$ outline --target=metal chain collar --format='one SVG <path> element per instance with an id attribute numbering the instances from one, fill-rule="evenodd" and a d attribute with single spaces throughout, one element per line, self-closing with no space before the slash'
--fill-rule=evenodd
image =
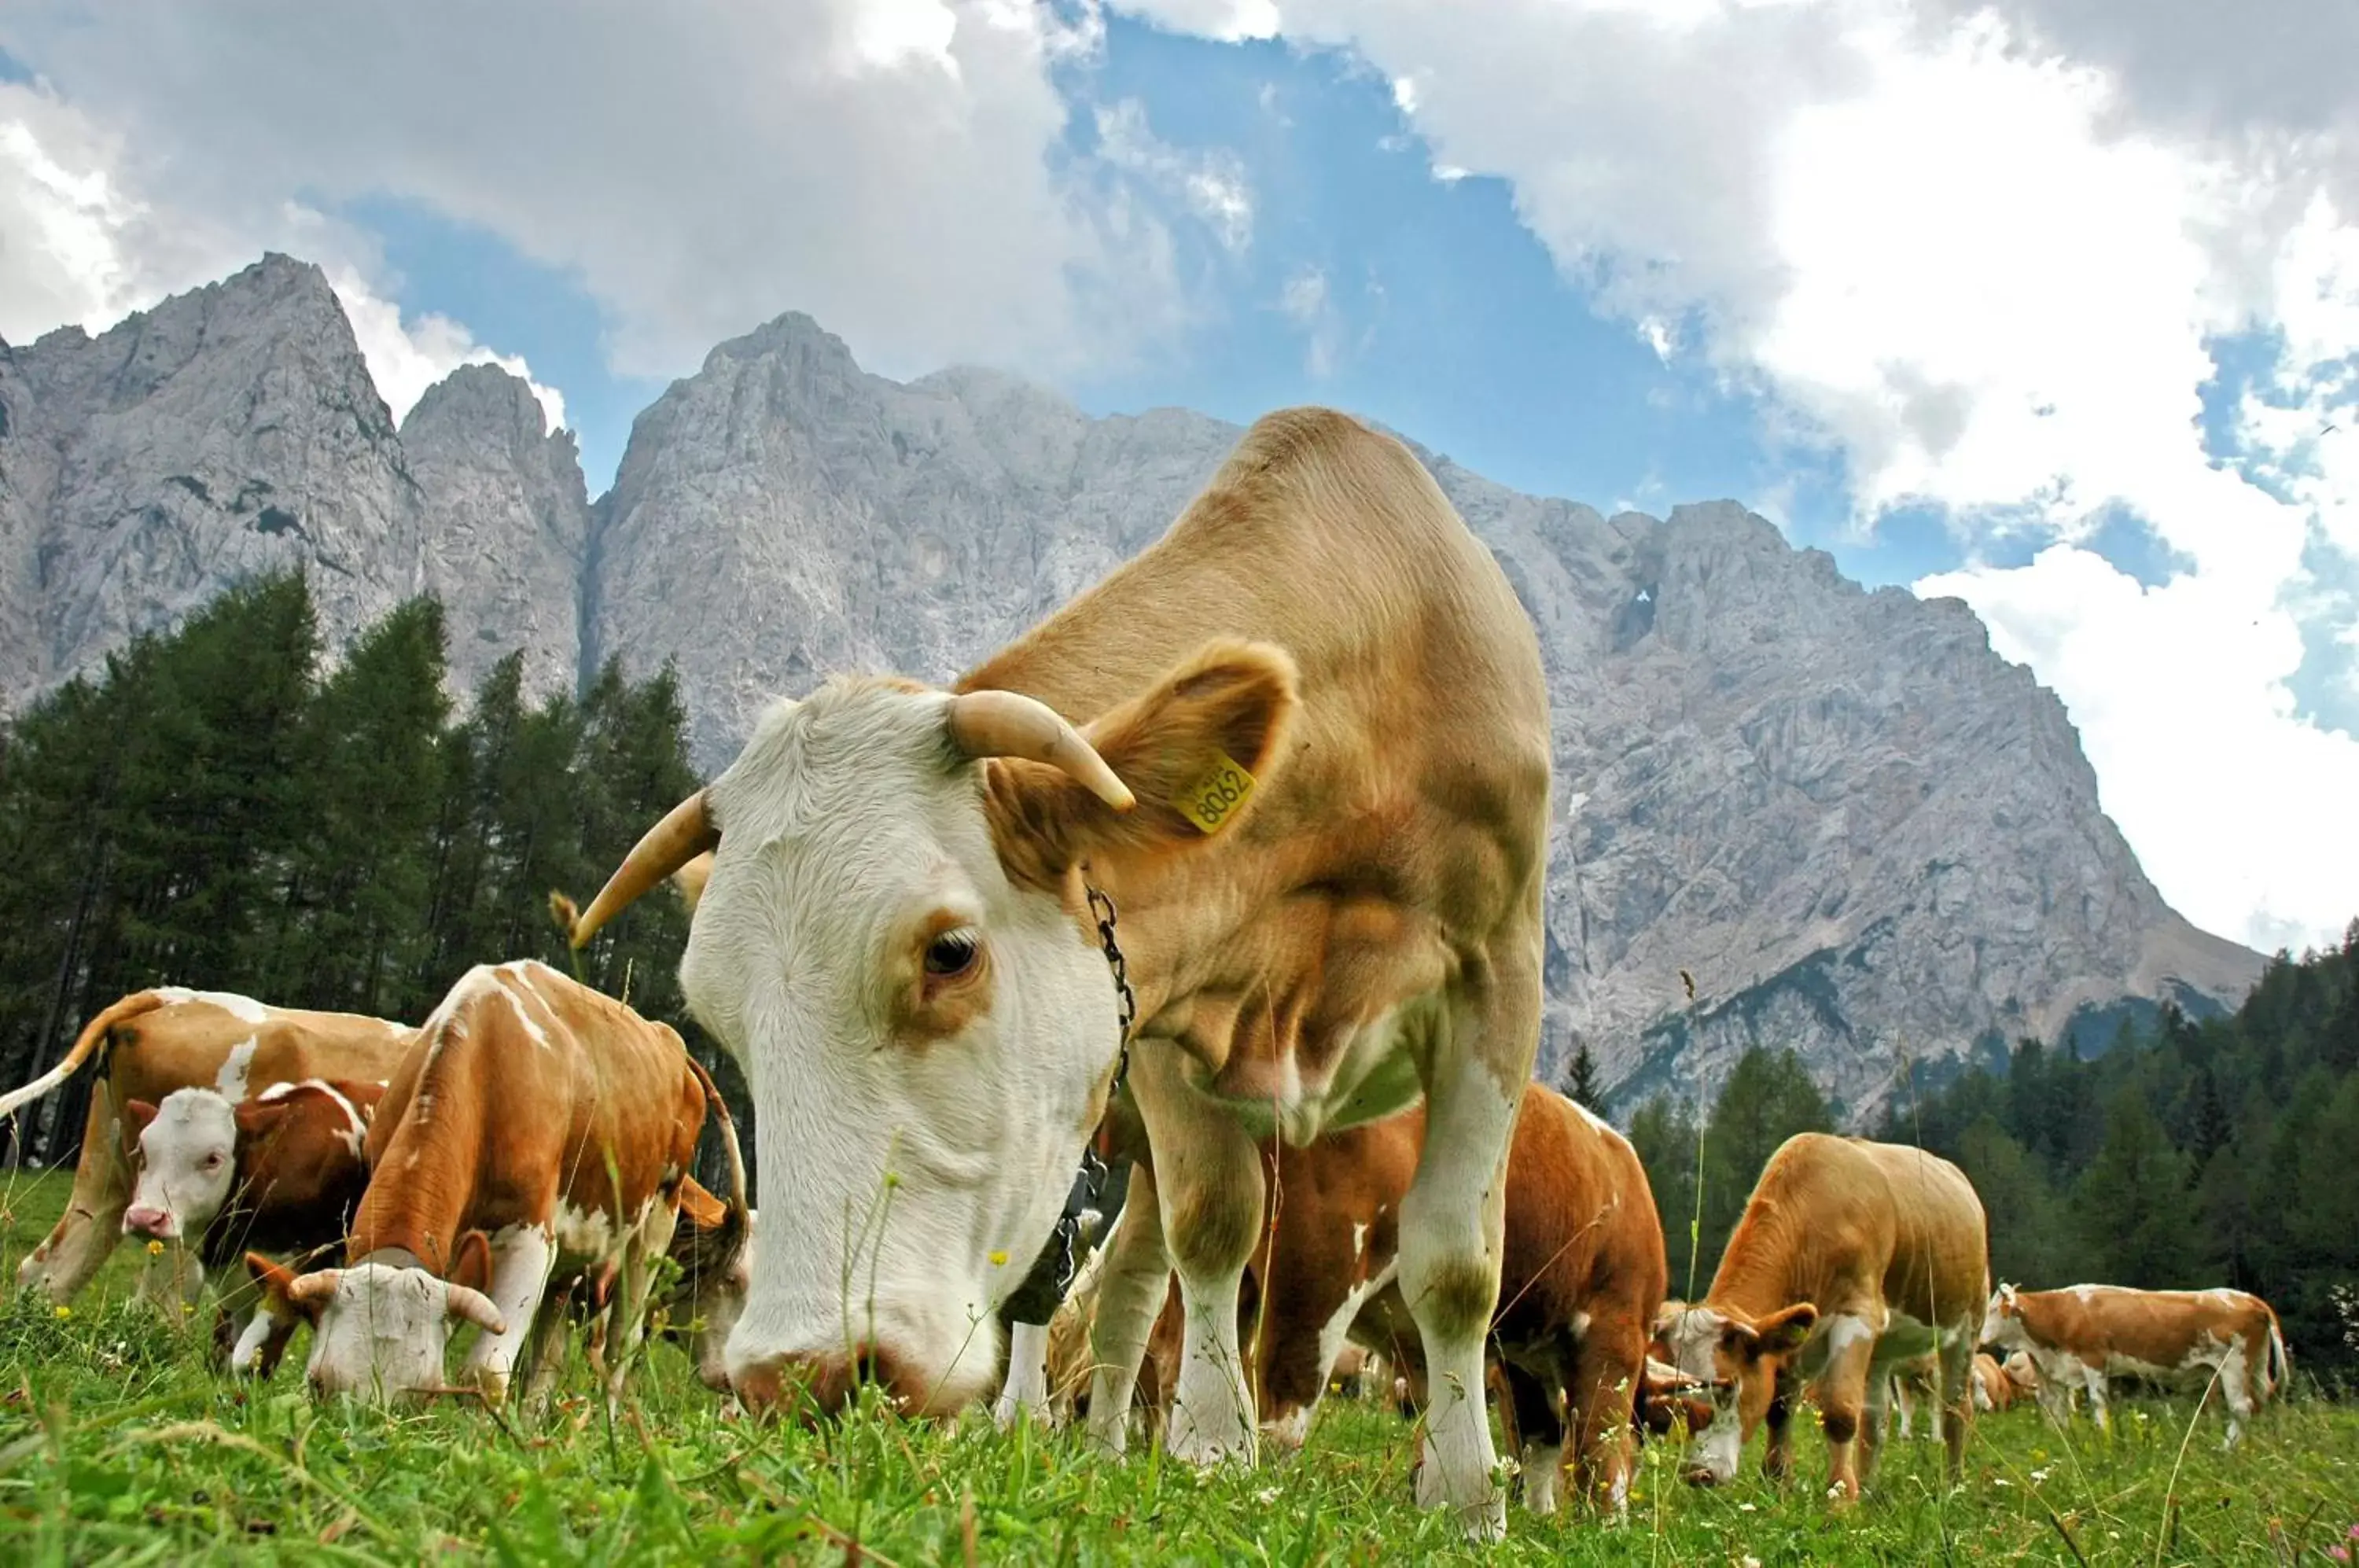
<path id="1" fill-rule="evenodd" d="M 1088 902 L 1115 985 L 1119 1005 L 1119 1055 L 1108 1099 L 1108 1114 L 1082 1151 L 1080 1167 L 1053 1233 L 1020 1284 L 1002 1306 L 1002 1315 L 1010 1322 L 1046 1324 L 1067 1294 L 1083 1259 L 1122 1205 L 1127 1184 L 1127 1160 L 1111 1160 L 1103 1148 L 1114 1097 L 1119 1094 L 1126 1077 L 1136 1003 L 1126 975 L 1126 964 L 1115 934 L 1117 912 L 1112 898 L 1096 887 L 1084 884 Z"/>

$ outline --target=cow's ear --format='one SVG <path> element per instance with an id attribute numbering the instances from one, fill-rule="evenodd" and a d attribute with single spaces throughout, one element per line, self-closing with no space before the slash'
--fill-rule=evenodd
<path id="1" fill-rule="evenodd" d="M 1284 758 L 1299 702 L 1299 677 L 1291 656 L 1273 645 L 1223 639 L 1208 643 L 1149 687 L 1084 725 L 1081 733 L 1136 799 L 1133 810 L 1117 812 L 1084 785 L 1058 768 L 1024 759 L 995 757 L 986 763 L 988 813 L 996 846 L 1012 877 L 1035 886 L 1055 887 L 1071 866 L 1170 852 L 1232 832 Z"/>
<path id="2" fill-rule="evenodd" d="M 264 1301 L 264 1307 L 276 1318 L 285 1320 L 299 1314 L 316 1323 L 325 1302 L 314 1295 L 296 1300 L 292 1289 L 296 1276 L 283 1265 L 258 1252 L 247 1251 L 244 1261 Z"/>
<path id="3" fill-rule="evenodd" d="M 1818 1321 L 1818 1309 L 1812 1304 L 1805 1302 L 1788 1307 L 1762 1320 L 1756 1326 L 1756 1337 L 1754 1353 L 1761 1356 L 1787 1355 L 1799 1348 L 1808 1338 Z"/>
<path id="4" fill-rule="evenodd" d="M 344 1097 L 356 1111 L 365 1127 L 387 1090 L 386 1083 L 350 1080 L 332 1080 L 328 1086 Z"/>
<path id="5" fill-rule="evenodd" d="M 487 1236 L 480 1229 L 471 1229 L 463 1234 L 455 1248 L 452 1267 L 448 1276 L 449 1281 L 480 1292 L 488 1292 L 491 1272 L 491 1260 Z"/>
<path id="6" fill-rule="evenodd" d="M 255 1100 L 241 1101 L 233 1109 L 234 1119 L 240 1133 L 248 1137 L 256 1136 L 272 1127 L 288 1112 L 292 1103 L 292 1096 L 282 1096 L 269 1101 Z"/>
<path id="7" fill-rule="evenodd" d="M 158 1114 L 158 1108 L 155 1104 L 140 1099 L 133 1099 L 126 1103 L 125 1113 L 133 1126 L 133 1135 L 135 1138 L 149 1126 Z"/>

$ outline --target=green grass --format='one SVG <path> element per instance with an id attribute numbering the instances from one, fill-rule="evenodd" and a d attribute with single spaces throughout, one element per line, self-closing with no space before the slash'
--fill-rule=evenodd
<path id="1" fill-rule="evenodd" d="M 547 1410 L 494 1417 L 458 1401 L 396 1417 L 310 1401 L 300 1380 L 301 1336 L 273 1384 L 244 1387 L 206 1369 L 202 1316 L 178 1325 L 130 1297 L 138 1257 L 126 1247 L 67 1316 L 29 1297 L 0 1308 L 0 1563 L 187 1562 L 221 1558 L 410 1563 L 430 1559 L 649 1563 L 786 1560 L 926 1563 L 977 1562 L 1412 1563 L 1458 1561 L 1771 1564 L 1792 1562 L 2326 1563 L 2323 1551 L 2359 1520 L 2359 1410 L 2301 1399 L 2266 1411 L 2239 1454 L 2223 1457 L 2210 1412 L 2186 1443 L 2189 1402 L 2130 1404 L 2109 1443 L 2083 1423 L 2056 1434 L 2026 1408 L 1979 1422 L 1964 1486 L 1942 1485 L 1936 1443 L 1891 1443 L 1878 1488 L 1854 1511 L 1832 1514 L 1819 1495 L 1824 1454 L 1809 1431 L 1799 1444 L 1801 1481 L 1781 1495 L 1759 1482 L 1757 1441 L 1740 1484 L 1705 1494 L 1676 1482 L 1666 1445 L 1648 1447 L 1629 1524 L 1610 1531 L 1574 1514 L 1538 1520 L 1511 1508 L 1508 1542 L 1492 1555 L 1468 1551 L 1442 1519 L 1408 1503 L 1414 1439 L 1408 1424 L 1370 1405 L 1340 1401 L 1323 1411 L 1308 1450 L 1288 1463 L 1202 1477 L 1150 1454 L 1103 1462 L 1069 1435 L 997 1434 L 981 1410 L 953 1427 L 908 1423 L 868 1407 L 821 1432 L 727 1421 L 677 1348 L 656 1346 L 626 1409 L 611 1421 L 581 1367 Z M 6 1183 L 0 1259 L 8 1275 L 64 1203 L 61 1177 Z"/>

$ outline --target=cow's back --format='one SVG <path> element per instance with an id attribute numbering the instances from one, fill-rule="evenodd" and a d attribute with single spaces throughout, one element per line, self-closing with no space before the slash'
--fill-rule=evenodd
<path id="1" fill-rule="evenodd" d="M 1786 1276 L 1788 1300 L 1849 1304 L 1865 1293 L 1922 1323 L 1949 1323 L 1979 1312 L 1986 1295 L 1987 1228 L 1979 1198 L 1957 1167 L 1922 1150 L 1824 1134 L 1802 1133 L 1790 1138 L 1771 1157 L 1723 1257 L 1721 1276 L 1750 1269 Z M 1712 1298 L 1723 1295 L 1722 1277 L 1716 1277 Z"/>
<path id="2" fill-rule="evenodd" d="M 137 1099 L 155 1103 L 181 1088 L 212 1088 L 236 1101 L 271 1085 L 311 1077 L 384 1081 L 415 1034 L 396 1022 L 366 1016 L 275 1007 L 237 996 L 158 989 L 158 996 L 181 998 L 118 1024 L 111 1030 L 105 1071 L 117 1104 Z"/>
<path id="3" fill-rule="evenodd" d="M 419 1168 L 451 1171 L 466 1187 L 456 1225 L 492 1231 L 509 1225 L 549 1225 L 561 1205 L 584 1215 L 629 1216 L 685 1173 L 703 1116 L 703 1098 L 678 1034 L 542 964 L 526 962 L 473 969 L 455 985 L 401 1061 L 370 1124 L 370 1166 L 378 1171 L 353 1226 L 355 1242 L 364 1252 L 379 1230 L 404 1231 L 415 1194 L 407 1172 Z"/>
<path id="4" fill-rule="evenodd" d="M 1556 1332 L 1574 1313 L 1623 1316 L 1643 1334 L 1661 1305 L 1669 1279 L 1661 1224 L 1643 1166 L 1629 1142 L 1567 1098 L 1537 1083 L 1526 1087 L 1510 1156 L 1500 1308 L 1494 1333 L 1511 1344 Z"/>

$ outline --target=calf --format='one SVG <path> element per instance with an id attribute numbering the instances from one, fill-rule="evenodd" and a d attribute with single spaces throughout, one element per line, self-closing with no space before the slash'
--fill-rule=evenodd
<path id="1" fill-rule="evenodd" d="M 384 1092 L 383 1083 L 315 1079 L 275 1085 L 234 1105 L 211 1088 L 176 1090 L 158 1106 L 134 1100 L 126 1109 L 139 1128 L 134 1200 L 124 1214 L 123 1233 L 163 1243 L 199 1237 L 198 1257 L 205 1271 L 218 1272 L 247 1247 L 304 1258 L 336 1245 L 366 1182 L 364 1142 L 370 1113 Z M 221 1293 L 214 1344 L 236 1371 L 274 1369 L 296 1320 L 269 1311 L 244 1273 L 233 1270 Z M 248 1308 L 256 1308 L 242 1337 L 232 1325 Z"/>
<path id="2" fill-rule="evenodd" d="M 1619 1511 L 1627 1498 L 1632 1418 L 1650 1324 L 1666 1289 L 1665 1248 L 1650 1188 L 1634 1149 L 1612 1128 L 1549 1088 L 1527 1085 L 1510 1138 L 1500 1291 L 1486 1343 L 1506 1393 L 1501 1414 L 1520 1443 L 1526 1507 L 1552 1512 L 1570 1427 L 1576 1475 L 1594 1501 Z M 1403 1371 L 1422 1404 L 1427 1377 L 1420 1339 L 1396 1278 L 1400 1210 L 1423 1149 L 1426 1116 L 1415 1108 L 1396 1117 L 1332 1133 L 1302 1150 L 1261 1146 L 1274 1226 L 1248 1266 L 1245 1295 L 1254 1304 L 1253 1367 L 1266 1441 L 1299 1448 L 1349 1337 L 1376 1350 Z"/>
<path id="3" fill-rule="evenodd" d="M 519 1354 L 537 1329 L 544 1354 L 556 1343 L 560 1301 L 549 1291 L 618 1262 L 619 1344 L 608 1374 L 609 1397 L 616 1396 L 644 1328 L 652 1263 L 667 1250 L 676 1226 L 681 1190 L 705 1115 L 718 1096 L 675 1032 L 540 964 L 527 961 L 470 970 L 444 998 L 396 1072 L 367 1138 L 373 1178 L 344 1243 L 351 1264 L 275 1282 L 289 1303 L 313 1316 L 315 1334 L 308 1376 L 317 1391 L 388 1396 L 439 1390 L 451 1321 L 473 1321 L 484 1331 L 469 1352 L 465 1369 L 490 1401 L 506 1399 Z"/>
<path id="4" fill-rule="evenodd" d="M 1987 1276 L 1986 1221 L 1978 1196 L 1957 1167 L 1915 1149 L 1806 1132 L 1788 1139 L 1771 1158 L 1747 1203 L 1703 1302 L 1666 1314 L 1662 1332 L 1681 1371 L 1712 1385 L 1712 1420 L 1689 1439 L 1690 1481 L 1706 1485 L 1733 1479 L 1743 1445 L 1765 1419 L 1770 1428 L 1765 1473 L 1782 1477 L 1788 1459 L 1787 1422 L 1805 1380 L 1819 1407 L 1831 1452 L 1830 1497 L 1848 1502 L 1872 1476 L 1881 1440 L 1886 1380 L 1896 1364 L 1935 1351 L 1951 1475 L 1960 1475 L 1973 1412 L 1966 1377 Z"/>
<path id="5" fill-rule="evenodd" d="M 2017 1390 L 2009 1376 L 1997 1360 L 1987 1354 L 1977 1353 L 1973 1367 L 1974 1405 L 1978 1411 L 1990 1412 L 2005 1410 L 2015 1400 Z"/>
<path id="6" fill-rule="evenodd" d="M 2208 1386 L 2215 1379 L 2227 1417 L 2226 1446 L 2235 1446 L 2245 1424 L 2283 1383 L 2288 1365 L 2276 1313 L 2261 1298 L 2236 1290 L 2147 1290 L 2093 1284 L 2046 1291 L 2022 1291 L 2003 1283 L 1990 1298 L 1982 1330 L 1982 1342 L 2027 1355 L 2039 1374 L 2038 1395 L 2044 1413 L 2059 1423 L 2068 1418 L 2067 1390 L 2085 1390 L 2093 1421 L 2108 1429 L 2107 1387 L 2110 1377 L 2135 1376 L 2169 1386 Z"/>
<path id="7" fill-rule="evenodd" d="M 92 1278 L 123 1236 L 133 1192 L 133 1146 L 142 1128 L 125 1120 L 135 1102 L 158 1107 L 181 1089 L 210 1088 L 223 1103 L 237 1104 L 277 1085 L 312 1078 L 382 1083 L 415 1034 L 405 1025 L 372 1017 L 274 1007 L 237 995 L 160 986 L 126 995 L 90 1019 L 63 1060 L 34 1082 L 0 1097 L 2 1117 L 64 1083 L 94 1057 L 99 1061 L 69 1204 L 56 1226 L 19 1266 L 19 1288 L 40 1288 L 60 1303 L 70 1300 Z M 201 1280 L 201 1267 L 186 1254 L 178 1227 L 168 1227 L 167 1256 L 142 1278 L 143 1292 L 190 1299 Z M 143 1225 L 134 1234 L 154 1235 Z"/>

